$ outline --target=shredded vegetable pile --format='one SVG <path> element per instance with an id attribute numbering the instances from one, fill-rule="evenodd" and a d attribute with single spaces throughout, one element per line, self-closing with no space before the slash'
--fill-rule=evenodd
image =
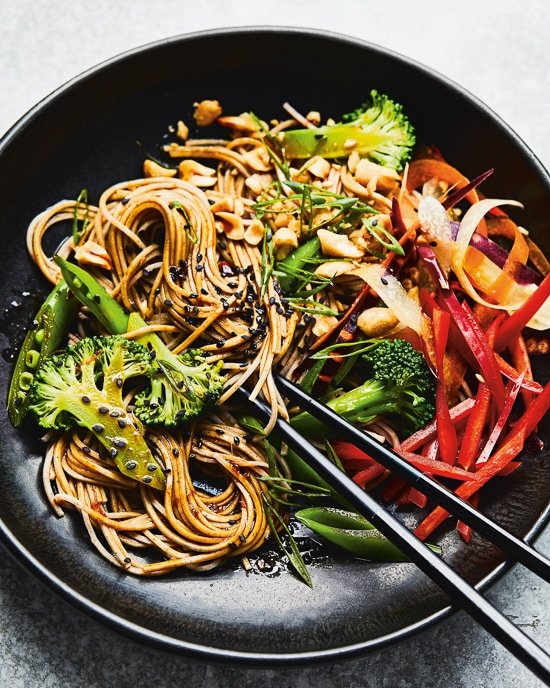
<path id="1" fill-rule="evenodd" d="M 293 519 L 352 554 L 370 559 L 403 560 L 401 553 L 354 510 L 273 432 L 277 418 L 283 416 L 365 490 L 373 490 L 389 505 L 414 511 L 418 538 L 432 538 L 449 514 L 307 413 L 288 406 L 273 380 L 277 370 L 356 425 L 394 447 L 403 458 L 477 506 L 489 481 L 520 469 L 525 444 L 537 445 L 537 427 L 550 407 L 550 388 L 533 379 L 531 358 L 549 353 L 550 265 L 525 228 L 510 219 L 521 217 L 521 204 L 515 199 L 486 198 L 482 189 L 494 170 L 478 170 L 470 181 L 435 149 L 417 146 L 413 124 L 397 102 L 373 90 L 367 101 L 348 114 L 323 122 L 318 111 L 302 114 L 285 103 L 285 119 L 264 121 L 254 112 L 226 116 L 217 100 L 195 104 L 194 119 L 170 127 L 174 140 L 144 161 L 142 176 L 108 187 L 94 205 L 83 190 L 74 201 L 61 201 L 32 220 L 26 239 L 30 254 L 53 287 L 25 338 L 13 375 L 8 402 L 9 419 L 19 428 L 29 415 L 47 431 L 43 482 L 46 495 L 58 515 L 67 507 L 80 511 L 90 541 L 109 562 L 137 575 L 156 575 L 182 567 L 205 571 L 235 556 L 250 569 L 249 554 L 274 537 L 296 572 L 310 585 L 312 580 L 288 525 Z M 272 412 L 266 427 L 232 404 L 231 397 L 240 386 L 266 401 Z M 52 228 L 69 227 L 69 233 L 54 257 L 47 253 L 43 240 Z M 212 128 L 213 135 L 190 137 L 190 130 Z M 458 534 L 469 542 L 470 527 L 457 523 Z"/>

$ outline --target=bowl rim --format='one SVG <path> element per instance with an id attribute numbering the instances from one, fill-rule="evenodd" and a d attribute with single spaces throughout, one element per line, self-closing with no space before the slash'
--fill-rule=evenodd
<path id="1" fill-rule="evenodd" d="M 116 632 L 163 650 L 205 661 L 219 663 L 271 666 L 309 664 L 338 661 L 383 648 L 406 639 L 449 617 L 460 609 L 451 604 L 414 623 L 382 636 L 339 647 L 303 652 L 270 653 L 241 651 L 203 645 L 180 639 L 146 628 L 124 618 L 86 597 L 49 570 L 14 535 L 0 516 L 0 543 L 11 556 L 49 590 L 89 617 L 106 625 Z M 317 28 L 276 25 L 247 25 L 209 29 L 178 34 L 146 43 L 114 55 L 75 75 L 42 98 L 8 128 L 0 139 L 0 156 L 35 119 L 50 105 L 89 79 L 117 64 L 121 64 L 137 56 L 179 43 L 227 37 L 246 36 L 261 33 L 312 37 L 366 49 L 402 63 L 440 82 L 489 117 L 493 124 L 504 132 L 530 161 L 537 176 L 545 183 L 550 196 L 550 174 L 541 161 L 517 133 L 493 110 L 467 89 L 438 71 L 399 52 L 354 36 Z M 482 591 L 495 583 L 513 566 L 513 562 L 503 561 L 473 587 Z M 532 545 L 543 531 L 550 520 L 550 502 L 523 539 Z"/>

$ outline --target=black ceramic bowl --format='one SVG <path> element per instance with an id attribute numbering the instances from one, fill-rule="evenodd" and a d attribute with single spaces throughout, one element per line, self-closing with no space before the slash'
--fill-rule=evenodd
<path id="1" fill-rule="evenodd" d="M 150 147 L 162 141 L 169 125 L 181 118 L 189 120 L 194 100 L 219 98 L 228 114 L 251 110 L 265 118 L 282 115 L 281 104 L 286 100 L 305 113 L 313 108 L 334 117 L 357 106 L 374 87 L 400 101 L 416 127 L 418 143 L 437 144 L 450 162 L 472 177 L 492 166 L 496 171 L 484 187 L 485 194 L 518 199 L 526 205 L 520 220 L 550 255 L 550 235 L 543 232 L 550 203 L 550 181 L 544 169 L 517 136 L 481 103 L 436 73 L 381 48 L 341 36 L 301 30 L 262 28 L 216 31 L 163 41 L 115 58 L 62 87 L 17 123 L 0 144 L 0 227 L 4 269 L 0 271 L 1 343 L 5 360 L 0 362 L 1 395 L 5 396 L 11 370 L 10 350 L 17 346 L 38 302 L 32 297 L 48 289 L 27 256 L 24 237 L 27 224 L 37 212 L 61 198 L 73 198 L 86 186 L 92 200 L 111 183 L 141 175 L 143 152 L 136 140 Z M 328 551 L 314 552 L 313 587 L 311 591 L 276 561 L 271 573 L 248 573 L 231 565 L 208 574 L 181 573 L 154 580 L 142 580 L 123 574 L 100 558 L 84 539 L 77 516 L 57 520 L 46 504 L 38 477 L 42 447 L 29 428 L 15 432 L 4 413 L 0 414 L 0 532 L 2 542 L 15 557 L 55 591 L 96 618 L 151 644 L 211 660 L 288 662 L 333 659 L 393 642 L 449 614 L 448 599 L 411 564 L 371 564 Z M 485 499 L 484 510 L 518 536 L 532 540 L 546 522 L 550 490 L 541 458 L 499 483 Z M 504 570 L 500 551 L 476 538 L 466 547 L 451 531 L 442 538 L 446 559 L 471 582 L 485 587 Z"/>

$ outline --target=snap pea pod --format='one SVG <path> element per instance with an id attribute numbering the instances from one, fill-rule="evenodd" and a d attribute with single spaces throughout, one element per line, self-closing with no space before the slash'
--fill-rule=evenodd
<path id="1" fill-rule="evenodd" d="M 14 427 L 20 427 L 27 413 L 29 402 L 29 393 L 34 374 L 45 357 L 53 353 L 60 345 L 67 333 L 70 322 L 74 317 L 79 305 L 78 301 L 73 298 L 65 281 L 61 280 L 52 290 L 40 308 L 34 319 L 34 325 L 27 333 L 19 352 L 10 384 L 7 404 L 9 419 Z"/>
<path id="2" fill-rule="evenodd" d="M 70 290 L 80 302 L 88 308 L 109 334 L 125 334 L 128 330 L 129 316 L 118 302 L 108 293 L 104 287 L 82 268 L 65 260 L 58 255 L 54 259 L 60 268 L 64 279 Z"/>
<path id="3" fill-rule="evenodd" d="M 320 258 L 321 254 L 321 246 L 319 237 L 315 236 L 291 252 L 288 256 L 278 263 L 277 268 L 278 272 L 283 274 L 278 274 L 278 283 L 285 292 L 290 293 L 298 280 L 299 271 L 308 270 L 311 260 Z"/>
<path id="4" fill-rule="evenodd" d="M 389 561 L 408 561 L 407 557 L 389 540 L 362 516 L 356 513 L 328 507 L 311 507 L 296 512 L 295 517 L 301 523 L 339 547 L 359 556 L 374 560 Z M 436 545 L 427 545 L 434 551 L 440 555 L 442 549 Z"/>

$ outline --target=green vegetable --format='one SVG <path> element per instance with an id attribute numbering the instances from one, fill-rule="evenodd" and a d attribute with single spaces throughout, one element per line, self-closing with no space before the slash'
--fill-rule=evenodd
<path id="1" fill-rule="evenodd" d="M 416 351 L 408 341 L 397 339 L 389 340 L 372 340 L 363 350 L 363 359 L 367 364 L 372 377 L 361 385 L 328 401 L 327 405 L 350 422 L 363 425 L 382 415 L 396 414 L 401 422 L 401 429 L 409 434 L 422 427 L 432 419 L 434 414 L 435 381 L 421 354 Z M 291 425 L 300 432 L 307 435 L 326 434 L 327 429 L 323 424 L 305 411 L 291 418 Z"/>
<path id="2" fill-rule="evenodd" d="M 76 299 L 72 298 L 65 282 L 61 280 L 49 294 L 34 319 L 33 327 L 27 332 L 16 362 L 9 389 L 7 406 L 10 420 L 14 427 L 19 427 L 27 413 L 29 401 L 29 392 L 34 375 L 43 360 L 57 349 L 67 334 L 69 323 L 74 316 L 78 306 Z"/>
<path id="3" fill-rule="evenodd" d="M 208 407 L 216 403 L 223 389 L 225 378 L 221 373 L 222 361 L 210 365 L 200 350 L 189 350 L 180 355 L 173 354 L 155 333 L 141 336 L 137 340 L 151 351 L 155 357 L 155 365 L 150 374 L 151 386 L 135 398 L 135 414 L 143 423 L 171 427 L 193 420 Z M 145 321 L 136 312 L 129 315 L 123 309 L 93 277 L 81 268 L 58 257 L 56 261 L 60 267 L 64 277 L 77 298 L 89 309 L 110 334 L 121 334 L 146 326 Z"/>
<path id="4" fill-rule="evenodd" d="M 361 157 L 367 157 L 377 163 L 399 171 L 409 159 L 415 142 L 413 127 L 403 112 L 402 106 L 373 89 L 370 94 L 370 100 L 352 112 L 342 118 L 342 122 L 334 125 L 317 128 L 297 129 L 284 132 L 282 142 L 285 155 L 288 159 L 303 159 L 318 155 L 327 158 L 347 157 L 352 150 L 357 151 Z M 348 146 L 351 140 L 356 142 L 352 149 Z"/>
<path id="5" fill-rule="evenodd" d="M 356 513 L 328 507 L 311 507 L 296 512 L 295 516 L 298 521 L 334 544 L 356 555 L 370 559 L 386 561 L 407 561 L 407 557 L 390 541 L 362 516 Z M 434 551 L 440 554 L 441 550 L 437 545 L 427 545 Z"/>
<path id="6" fill-rule="evenodd" d="M 134 413 L 146 425 L 171 427 L 194 420 L 207 408 L 216 403 L 223 389 L 225 378 L 221 373 L 222 361 L 210 365 L 200 349 L 190 349 L 179 355 L 173 354 L 155 334 L 147 334 L 137 340 L 156 354 L 155 365 L 150 376 L 151 387 L 136 395 Z M 140 326 L 143 321 L 139 315 L 131 314 L 129 320 L 129 331 Z M 138 321 L 134 328 L 134 320 Z"/>
<path id="7" fill-rule="evenodd" d="M 45 360 L 37 371 L 31 387 L 29 409 L 43 428 L 68 430 L 75 426 L 86 428 L 101 442 L 122 473 L 132 478 L 157 489 L 164 489 L 164 475 L 144 440 L 142 424 L 126 409 L 123 399 L 123 387 L 126 380 L 148 374 L 154 359 L 144 346 L 120 336 L 86 338 Z"/>
<path id="8" fill-rule="evenodd" d="M 321 258 L 321 245 L 318 237 L 314 237 L 290 253 L 287 257 L 278 262 L 277 266 L 278 276 L 278 281 L 281 288 L 288 293 L 292 291 L 299 279 L 300 273 L 308 268 L 312 260 L 316 260 Z"/>

